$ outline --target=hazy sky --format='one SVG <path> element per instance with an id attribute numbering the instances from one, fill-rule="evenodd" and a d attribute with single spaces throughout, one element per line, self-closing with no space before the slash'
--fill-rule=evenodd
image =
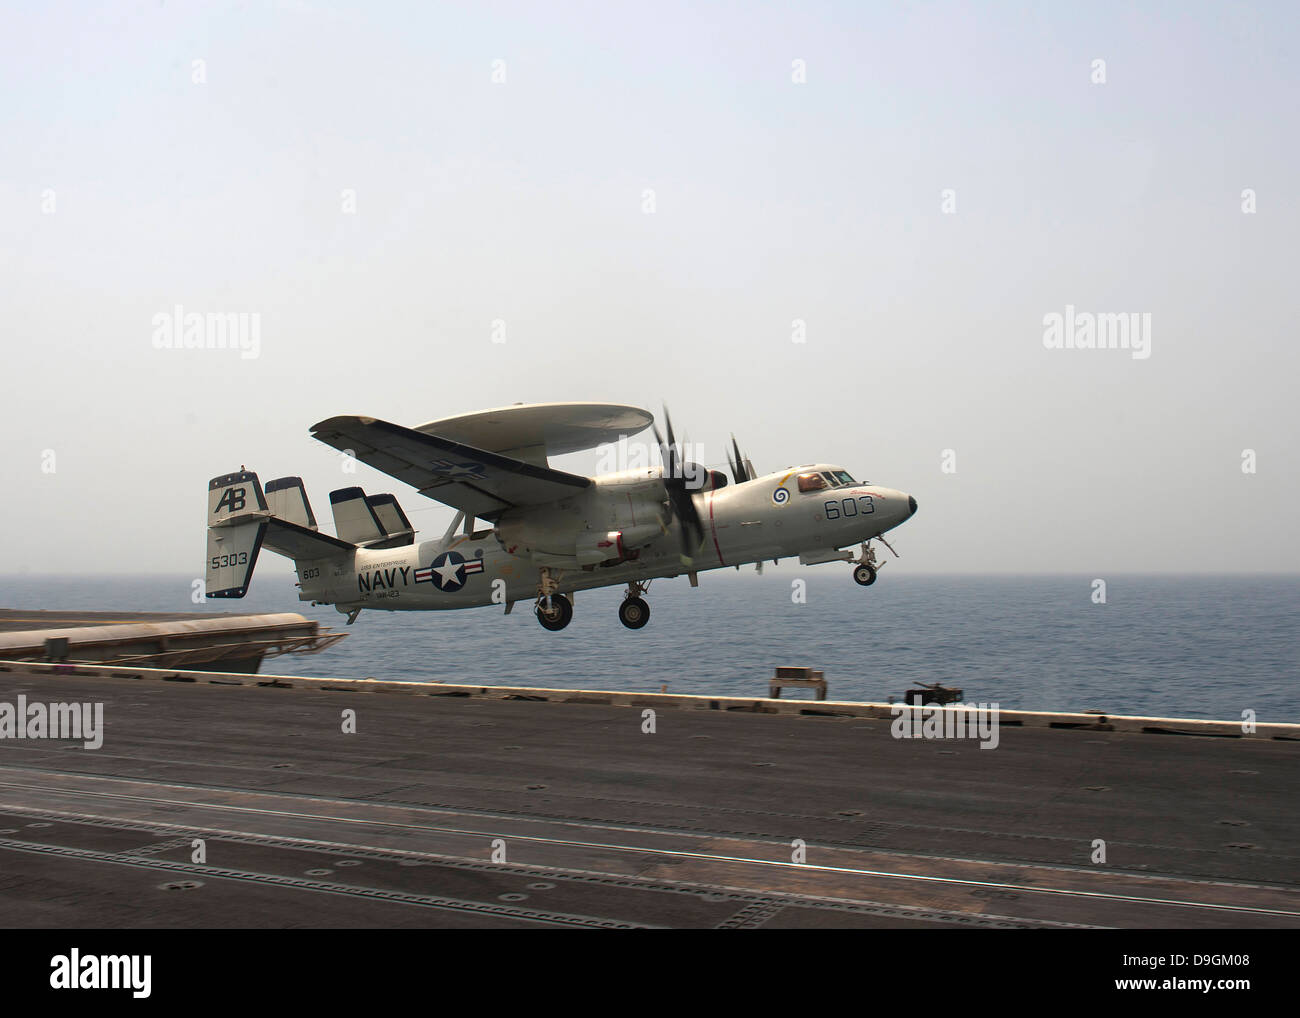
<path id="1" fill-rule="evenodd" d="M 1300 16 L 1294 5 L 1186 4 L 578 4 L 84 3 L 7 4 L 0 22 L 0 326 L 3 332 L 3 572 L 202 572 L 207 479 L 245 464 L 264 478 L 300 473 L 326 521 L 329 490 L 353 483 L 397 494 L 418 527 L 440 531 L 452 512 L 368 468 L 344 476 L 337 452 L 309 438 L 308 426 L 337 413 L 363 413 L 407 424 L 517 401 L 610 400 L 670 410 L 716 464 L 733 429 L 760 472 L 819 459 L 915 495 L 921 508 L 895 539 L 906 571 L 1293 571 L 1300 569 L 1296 295 Z M 155 315 L 184 311 L 260 315 L 257 357 L 226 349 L 158 349 Z M 1046 349 L 1044 319 L 1075 312 L 1150 314 L 1150 351 Z M 555 461 L 568 470 L 594 467 L 595 454 Z"/>

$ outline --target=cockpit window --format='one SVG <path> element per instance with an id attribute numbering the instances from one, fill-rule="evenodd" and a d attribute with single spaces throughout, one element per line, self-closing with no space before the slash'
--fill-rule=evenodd
<path id="1" fill-rule="evenodd" d="M 841 485 L 852 485 L 856 483 L 852 477 L 848 472 L 840 470 L 834 472 L 836 478 Z"/>
<path id="2" fill-rule="evenodd" d="M 798 480 L 798 487 L 800 492 L 810 492 L 822 490 L 828 487 L 825 478 L 821 475 L 816 473 L 800 474 Z"/>

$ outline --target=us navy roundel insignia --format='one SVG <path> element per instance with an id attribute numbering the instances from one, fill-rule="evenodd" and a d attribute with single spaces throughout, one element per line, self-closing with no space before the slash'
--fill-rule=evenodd
<path id="1" fill-rule="evenodd" d="M 456 551 L 442 552 L 435 557 L 428 568 L 417 569 L 414 574 L 415 583 L 432 582 L 440 591 L 451 592 L 459 590 L 464 586 L 467 576 L 484 571 L 484 563 L 480 560 L 468 561 Z"/>

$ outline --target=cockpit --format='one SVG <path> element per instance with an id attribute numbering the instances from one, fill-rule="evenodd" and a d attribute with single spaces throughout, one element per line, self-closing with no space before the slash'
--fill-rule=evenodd
<path id="1" fill-rule="evenodd" d="M 847 471 L 839 470 L 826 470 L 802 473 L 798 477 L 798 491 L 803 492 L 814 492 L 860 484 Z"/>

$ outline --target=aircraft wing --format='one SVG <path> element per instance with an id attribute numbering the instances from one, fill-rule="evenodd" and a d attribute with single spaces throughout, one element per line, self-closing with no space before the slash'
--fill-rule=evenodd
<path id="1" fill-rule="evenodd" d="M 359 460 L 418 489 L 421 494 L 465 512 L 467 516 L 491 520 L 507 508 L 548 503 L 575 494 L 591 485 L 591 479 L 466 445 L 365 416 L 337 416 L 311 426 L 312 436 L 341 451 L 350 451 Z"/>

